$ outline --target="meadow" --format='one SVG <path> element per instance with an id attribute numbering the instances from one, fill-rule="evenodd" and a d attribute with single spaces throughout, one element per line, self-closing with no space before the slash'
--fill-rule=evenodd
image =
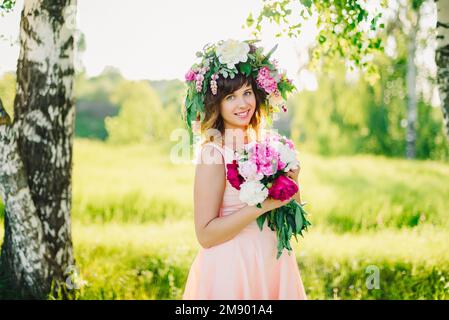
<path id="1" fill-rule="evenodd" d="M 309 299 L 449 299 L 449 235 L 448 222 L 449 186 L 449 164 L 435 161 L 423 160 L 410 161 L 370 155 L 325 157 L 305 152 L 299 148 L 301 165 L 300 186 L 312 226 L 298 242 L 292 241 L 302 277 Z M 77 299 L 180 299 L 189 268 L 199 248 L 194 232 L 193 215 L 193 164 L 174 164 L 169 161 L 170 144 L 117 146 L 85 139 L 76 139 L 74 147 L 72 232 L 75 256 L 81 277 L 88 283 L 77 291 Z M 372 268 L 379 270 L 379 287 L 371 288 L 366 284 Z M 3 219 L 0 219 L 0 244 L 3 239 Z M 9 295 L 0 288 L 0 298 Z"/>

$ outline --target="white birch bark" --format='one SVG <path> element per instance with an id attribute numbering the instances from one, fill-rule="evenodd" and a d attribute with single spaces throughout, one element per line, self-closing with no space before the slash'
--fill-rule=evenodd
<path id="1" fill-rule="evenodd" d="M 38 298 L 44 298 L 47 293 L 55 293 L 52 288 L 65 290 L 63 286 L 67 277 L 66 270 L 73 270 L 74 262 L 71 238 L 71 176 L 74 115 L 74 106 L 72 93 L 74 74 L 74 43 L 76 0 L 25 0 L 20 26 L 20 53 L 17 68 L 17 91 L 14 103 L 14 123 L 10 126 L 4 124 L 0 130 L 0 145 L 1 155 L 0 172 L 1 194 L 5 207 L 5 238 L 2 246 L 1 267 L 11 278 L 13 286 L 25 294 Z"/>
<path id="2" fill-rule="evenodd" d="M 437 47 L 436 51 L 437 77 L 440 98 L 446 136 L 449 143 L 449 1 L 445 0 L 436 1 L 437 7 Z"/>

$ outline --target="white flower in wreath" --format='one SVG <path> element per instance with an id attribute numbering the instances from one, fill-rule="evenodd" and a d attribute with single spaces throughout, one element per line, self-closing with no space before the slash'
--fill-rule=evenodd
<path id="1" fill-rule="evenodd" d="M 223 42 L 218 45 L 216 49 L 217 55 L 221 64 L 225 64 L 229 69 L 233 69 L 237 63 L 242 62 L 246 62 L 248 58 L 248 54 L 250 50 L 249 43 L 243 42 L 236 40 L 230 39 Z"/>
<path id="2" fill-rule="evenodd" d="M 281 108 L 283 105 L 284 107 L 286 103 L 281 94 L 278 90 L 277 90 L 268 95 L 268 100 L 269 104 L 274 107 Z"/>

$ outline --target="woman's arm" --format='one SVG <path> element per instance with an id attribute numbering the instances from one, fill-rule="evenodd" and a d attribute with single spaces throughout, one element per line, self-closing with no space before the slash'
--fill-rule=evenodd
<path id="1" fill-rule="evenodd" d="M 236 236 L 243 228 L 262 214 L 273 209 L 281 205 L 280 201 L 266 201 L 262 203 L 262 209 L 255 206 L 246 206 L 231 215 L 218 217 L 219 210 L 222 203 L 226 182 L 225 171 L 223 157 L 218 150 L 210 146 L 204 146 L 202 154 L 206 152 L 209 162 L 204 164 L 205 155 L 202 160 L 196 167 L 194 191 L 194 205 L 195 229 L 197 238 L 201 246 L 205 248 L 209 248 L 229 240 Z M 289 203 L 287 201 L 281 203 L 283 204 Z"/>

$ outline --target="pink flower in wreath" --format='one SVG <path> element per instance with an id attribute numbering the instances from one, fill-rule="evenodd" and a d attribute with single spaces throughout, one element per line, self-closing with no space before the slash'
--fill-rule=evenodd
<path id="1" fill-rule="evenodd" d="M 270 69 L 267 67 L 262 67 L 259 71 L 256 80 L 258 85 L 262 88 L 269 94 L 277 90 L 277 85 L 276 81 L 270 74 Z"/>
<path id="2" fill-rule="evenodd" d="M 191 81 L 195 80 L 195 77 L 196 75 L 194 71 L 190 69 L 185 75 L 185 80 L 187 81 Z"/>

